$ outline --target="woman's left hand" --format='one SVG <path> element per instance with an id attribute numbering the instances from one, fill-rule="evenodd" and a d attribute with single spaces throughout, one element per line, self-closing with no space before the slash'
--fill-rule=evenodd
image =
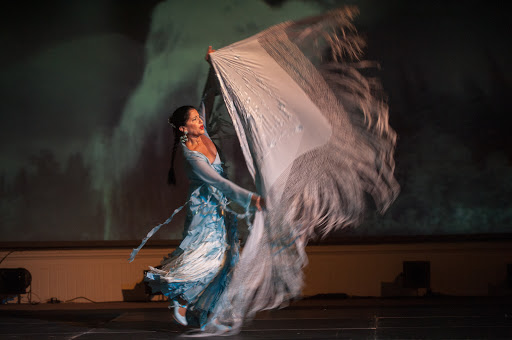
<path id="1" fill-rule="evenodd" d="M 215 50 L 211 47 L 213 46 L 209 46 L 205 58 L 208 63 L 211 63 L 210 54 L 211 53 L 215 52 Z"/>

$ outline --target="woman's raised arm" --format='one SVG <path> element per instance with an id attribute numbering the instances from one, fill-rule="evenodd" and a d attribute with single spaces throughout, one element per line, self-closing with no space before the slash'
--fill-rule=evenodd
<path id="1" fill-rule="evenodd" d="M 219 93 L 220 95 L 219 89 L 218 82 L 215 75 L 215 72 L 212 65 L 211 66 L 210 53 L 216 51 L 209 46 L 205 59 L 210 65 L 210 67 L 206 83 L 203 91 L 202 100 L 205 107 L 205 117 L 206 119 L 213 109 L 215 98 Z"/>

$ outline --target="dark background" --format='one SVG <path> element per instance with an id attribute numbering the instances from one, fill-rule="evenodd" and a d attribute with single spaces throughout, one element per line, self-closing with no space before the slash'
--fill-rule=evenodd
<path id="1" fill-rule="evenodd" d="M 166 122 L 169 114 L 178 106 L 198 103 L 208 69 L 204 56 L 208 44 L 219 48 L 254 34 L 276 23 L 320 13 L 345 4 L 356 4 L 361 12 L 355 24 L 368 42 L 367 57 L 381 63 L 380 77 L 389 96 L 390 120 L 399 137 L 396 153 L 397 177 L 402 187 L 400 196 L 383 217 L 369 213 L 366 222 L 360 228 L 339 232 L 334 236 L 370 236 L 465 235 L 510 233 L 512 222 L 512 139 L 510 131 L 511 50 L 509 19 L 502 2 L 344 1 L 143 1 L 85 0 L 81 1 L 5 2 L 0 13 L 0 70 L 0 152 L 2 164 L 0 175 L 0 238 L 2 242 L 138 240 L 154 225 L 164 220 L 185 201 L 187 186 L 180 158 L 176 164 L 178 183 L 177 187 L 167 187 L 166 181 L 172 138 Z M 220 143 L 232 180 L 250 189 L 252 185 L 231 130 Z M 180 239 L 184 216 L 180 215 L 155 237 L 162 239 Z"/>

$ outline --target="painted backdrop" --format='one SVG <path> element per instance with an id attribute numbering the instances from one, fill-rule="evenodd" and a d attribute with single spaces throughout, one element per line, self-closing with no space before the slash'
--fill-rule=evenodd
<path id="1" fill-rule="evenodd" d="M 344 4 L 356 4 L 361 12 L 356 25 L 368 41 L 368 57 L 381 63 L 380 77 L 389 96 L 391 122 L 399 136 L 397 151 L 397 177 L 402 187 L 401 195 L 384 217 L 369 215 L 366 223 L 358 229 L 346 231 L 341 235 L 428 235 L 490 233 L 509 233 L 512 225 L 512 138 L 510 132 L 511 49 L 507 26 L 508 18 L 498 4 L 484 5 L 480 2 L 364 1 L 234 1 L 166 1 L 148 0 L 132 1 L 95 0 L 91 1 L 39 1 L 4 4 L 1 12 L 0 99 L 0 238 L 2 242 L 33 241 L 138 240 L 154 225 L 164 220 L 185 201 L 187 186 L 180 158 L 176 164 L 178 185 L 170 188 L 166 183 L 172 139 L 166 120 L 175 107 L 187 104 L 198 104 L 208 69 L 203 57 L 208 46 L 221 47 L 249 36 L 282 21 L 313 15 Z M 227 124 L 217 131 L 217 141 L 222 150 L 231 180 L 253 189 L 232 129 Z M 180 239 L 184 217 L 182 213 L 154 238 Z"/>

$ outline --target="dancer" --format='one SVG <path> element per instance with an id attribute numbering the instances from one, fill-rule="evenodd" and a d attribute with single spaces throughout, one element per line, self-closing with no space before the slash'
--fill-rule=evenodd
<path id="1" fill-rule="evenodd" d="M 246 212 L 243 216 L 249 218 L 250 205 L 261 211 L 264 206 L 264 199 L 258 195 L 240 187 L 225 178 L 218 151 L 208 134 L 205 114 L 211 111 L 216 93 L 215 81 L 210 71 L 200 111 L 191 106 L 182 106 L 175 110 L 167 122 L 173 127 L 175 137 L 170 170 L 168 178 L 169 184 L 175 184 L 174 160 L 178 148 L 181 147 L 186 162 L 185 166 L 190 185 L 187 205 L 187 212 L 182 241 L 176 250 L 163 260 L 158 268 L 151 267 L 145 278 L 154 293 L 160 292 L 169 298 L 174 309 L 173 317 L 179 324 L 201 327 L 207 323 L 208 315 L 215 306 L 225 287 L 229 284 L 231 272 L 238 259 L 239 253 L 239 242 L 237 228 L 237 215 L 228 206 L 229 200 L 233 200 L 243 207 Z M 141 246 L 133 252 L 137 251 L 156 230 L 148 235 Z M 212 52 L 211 46 L 206 57 Z"/>
<path id="2" fill-rule="evenodd" d="M 256 35 L 222 48 L 210 54 L 211 63 L 225 104 L 234 126 L 250 173 L 260 194 L 265 197 L 265 211 L 256 211 L 250 232 L 243 250 L 226 287 L 215 298 L 216 302 L 208 315 L 208 322 L 204 322 L 204 335 L 238 333 L 245 321 L 259 311 L 283 306 L 292 299 L 300 297 L 304 280 L 302 270 L 307 261 L 305 248 L 308 240 L 348 226 L 357 226 L 362 220 L 371 196 L 378 211 L 383 213 L 398 195 L 399 186 L 394 176 L 394 153 L 396 134 L 388 123 L 388 108 L 379 82 L 371 74 L 378 64 L 361 60 L 364 42 L 358 35 L 352 21 L 358 10 L 353 7 L 345 7 L 315 17 L 276 25 Z M 215 149 L 205 156 L 183 148 L 190 165 L 198 157 L 203 159 L 202 165 L 211 164 Z M 153 271 L 154 278 L 167 272 Z M 196 305 L 202 308 L 202 294 Z M 176 128 L 187 127 L 177 121 Z M 210 261 L 196 261 L 206 266 Z M 192 273 L 182 273 L 187 280 Z"/>

